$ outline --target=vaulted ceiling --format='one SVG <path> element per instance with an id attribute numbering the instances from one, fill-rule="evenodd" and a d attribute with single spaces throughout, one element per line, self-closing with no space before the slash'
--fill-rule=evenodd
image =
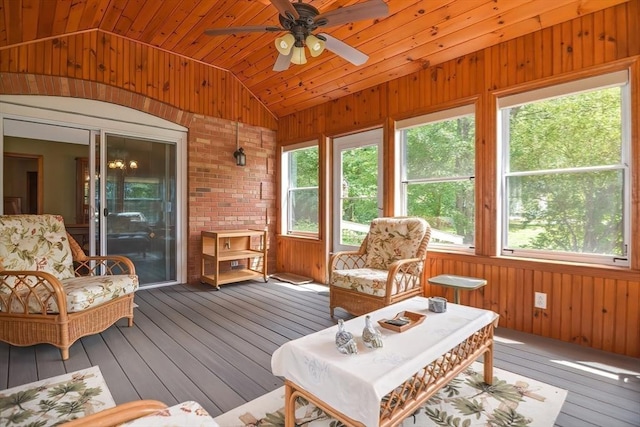
<path id="1" fill-rule="evenodd" d="M 622 0 L 385 0 L 390 10 L 386 18 L 365 20 L 322 29 L 326 33 L 355 47 L 370 57 L 364 65 L 355 66 L 328 50 L 314 58 L 309 56 L 306 65 L 291 65 L 287 71 L 272 71 L 278 53 L 273 42 L 281 33 L 251 32 L 219 36 L 206 36 L 205 29 L 234 26 L 280 26 L 277 8 L 268 0 L 4 0 L 0 4 L 0 48 L 73 33 L 96 29 L 115 34 L 227 70 L 235 76 L 277 116 L 283 116 L 470 53 L 495 44 L 626 1 Z M 320 13 L 360 3 L 365 0 L 308 0 Z"/>

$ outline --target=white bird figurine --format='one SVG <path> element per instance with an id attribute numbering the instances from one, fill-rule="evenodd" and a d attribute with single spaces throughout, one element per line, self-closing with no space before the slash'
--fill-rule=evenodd
<path id="1" fill-rule="evenodd" d="M 338 331 L 335 337 L 335 342 L 338 349 L 341 353 L 348 354 L 357 354 L 358 352 L 356 343 L 354 339 L 353 334 L 345 330 L 344 321 L 341 319 L 339 319 L 338 324 Z"/>
<path id="2" fill-rule="evenodd" d="M 383 347 L 382 335 L 379 329 L 376 328 L 372 323 L 370 316 L 366 314 L 365 321 L 365 326 L 362 333 L 362 338 L 365 345 L 369 348 L 379 348 Z"/>

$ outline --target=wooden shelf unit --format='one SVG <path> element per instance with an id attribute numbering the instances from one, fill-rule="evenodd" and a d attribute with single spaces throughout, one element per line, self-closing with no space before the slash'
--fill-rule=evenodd
<path id="1" fill-rule="evenodd" d="M 212 285 L 219 289 L 220 285 L 263 277 L 264 282 L 268 282 L 267 269 L 267 230 L 246 229 L 242 230 L 201 231 L 201 254 L 202 258 L 201 273 L 201 282 Z M 221 263 L 237 261 L 241 268 L 221 269 Z"/>

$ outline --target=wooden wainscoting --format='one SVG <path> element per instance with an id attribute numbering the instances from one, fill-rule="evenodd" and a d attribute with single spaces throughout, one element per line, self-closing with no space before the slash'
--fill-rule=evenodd
<path id="1" fill-rule="evenodd" d="M 489 282 L 484 288 L 469 292 L 460 292 L 460 300 L 462 304 L 493 310 L 500 314 L 500 326 L 634 357 L 640 357 L 640 279 L 636 272 L 541 262 L 450 254 L 430 251 L 427 266 L 427 277 L 443 274 L 452 274 L 485 278 Z M 438 295 L 453 300 L 453 290 L 427 284 L 426 295 Z M 547 293 L 547 309 L 534 308 L 534 292 Z"/>
<path id="2" fill-rule="evenodd" d="M 292 273 L 312 278 L 316 282 L 323 283 L 327 282 L 327 252 L 326 243 L 322 240 L 298 238 L 279 235 L 276 239 L 277 254 L 276 255 L 276 271 Z"/>

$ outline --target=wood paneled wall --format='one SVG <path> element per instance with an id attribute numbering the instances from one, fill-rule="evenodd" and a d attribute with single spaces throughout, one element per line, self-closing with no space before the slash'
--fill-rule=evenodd
<path id="1" fill-rule="evenodd" d="M 291 238 L 285 239 L 277 238 L 276 263 L 276 271 L 294 273 L 306 277 L 316 278 L 325 276 L 327 250 L 323 241 L 315 239 Z M 286 258 L 279 256 L 285 250 L 292 254 L 292 258 Z"/>
<path id="2" fill-rule="evenodd" d="M 385 173 L 393 177 L 393 127 L 396 120 L 462 104 L 475 103 L 477 112 L 476 213 L 476 254 L 468 255 L 430 251 L 427 277 L 445 273 L 484 277 L 490 282 L 484 289 L 461 296 L 463 303 L 500 312 L 502 326 L 635 357 L 640 357 L 640 168 L 639 118 L 640 113 L 640 43 L 639 0 L 632 1 L 568 21 L 420 71 L 298 113 L 280 118 L 278 140 L 280 146 L 318 133 L 332 136 L 360 130 L 383 123 L 386 130 Z M 632 269 L 600 268 L 559 263 L 547 263 L 498 257 L 497 226 L 497 182 L 496 100 L 498 96 L 624 68 L 631 69 L 632 105 Z M 278 235 L 277 266 L 287 271 L 296 267 L 298 260 L 308 258 L 319 262 L 318 245 Z M 387 178 L 384 193 L 385 215 L 393 215 L 393 190 Z M 548 309 L 533 309 L 534 291 L 548 294 Z M 315 280 L 326 281 L 326 255 L 324 268 L 315 268 Z M 427 294 L 447 294 L 445 290 L 427 286 Z M 323 233 L 320 241 L 329 242 L 330 234 Z"/>
<path id="3" fill-rule="evenodd" d="M 96 82 L 116 86 L 173 106 L 183 111 L 245 123 L 270 129 L 277 130 L 277 120 L 265 106 L 242 85 L 239 80 L 227 71 L 100 30 L 92 30 L 71 35 L 51 38 L 0 49 L 0 72 L 21 73 L 66 77 Z"/>
<path id="4" fill-rule="evenodd" d="M 448 254 L 432 251 L 429 255 L 427 277 L 443 274 L 455 274 L 488 279 L 488 285 L 480 290 L 469 292 L 460 292 L 460 299 L 462 304 L 493 310 L 500 315 L 500 326 L 570 342 L 595 348 L 636 357 L 640 356 L 640 281 L 637 274 L 626 274 L 616 271 L 589 267 L 565 266 L 541 262 Z M 425 294 L 444 296 L 452 301 L 454 291 L 427 284 Z M 547 293 L 547 309 L 534 308 L 534 292 Z"/>

